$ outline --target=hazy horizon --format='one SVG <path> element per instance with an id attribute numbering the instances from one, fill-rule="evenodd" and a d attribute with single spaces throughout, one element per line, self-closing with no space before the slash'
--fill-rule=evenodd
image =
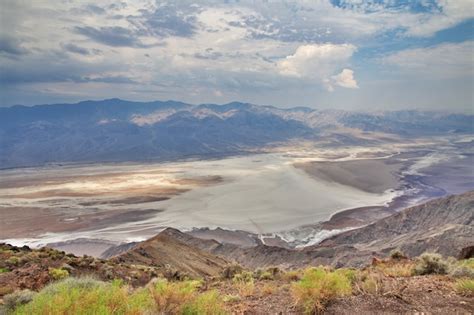
<path id="1" fill-rule="evenodd" d="M 32 107 L 36 106 L 61 105 L 78 105 L 85 102 L 102 102 L 116 99 L 122 101 L 134 103 L 173 102 L 182 103 L 193 106 L 210 105 L 214 105 L 223 106 L 234 103 L 248 104 L 258 106 L 284 109 L 307 108 L 313 110 L 333 110 L 338 111 L 338 110 L 350 112 L 370 113 L 385 112 L 411 111 L 429 112 L 451 114 L 457 114 L 474 115 L 474 114 L 471 108 L 465 109 L 445 109 L 441 108 L 437 109 L 421 108 L 407 108 L 385 109 L 368 109 L 363 108 L 357 109 L 350 109 L 310 106 L 302 104 L 287 105 L 281 106 L 277 106 L 270 104 L 258 104 L 236 100 L 232 100 L 228 102 L 214 103 L 195 103 L 187 102 L 177 99 L 165 99 L 135 100 L 120 98 L 100 98 L 96 99 L 91 98 L 78 101 L 51 103 L 31 104 L 27 105 L 23 104 L 15 104 L 3 107 L 5 108 L 12 108 L 17 106 Z"/>

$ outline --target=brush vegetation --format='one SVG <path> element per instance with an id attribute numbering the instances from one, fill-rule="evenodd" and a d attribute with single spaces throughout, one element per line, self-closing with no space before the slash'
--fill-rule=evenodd
<path id="1" fill-rule="evenodd" d="M 309 268 L 304 272 L 303 277 L 292 285 L 292 294 L 295 300 L 296 305 L 306 314 L 312 314 L 316 312 L 321 312 L 329 301 L 337 297 L 350 295 L 352 291 L 351 283 L 354 275 L 352 271 L 341 269 L 342 270 L 331 271 L 323 267 L 319 267 L 317 268 Z"/>
<path id="2" fill-rule="evenodd" d="M 463 298 L 474 297 L 474 259 L 458 260 L 450 258 L 446 259 L 436 254 L 424 254 L 416 259 L 409 259 L 398 253 L 387 259 L 378 260 L 371 266 L 361 269 L 333 269 L 326 267 L 312 267 L 305 269 L 285 271 L 275 267 L 263 269 L 252 272 L 233 266 L 221 277 L 204 280 L 168 280 L 162 277 L 155 278 L 146 284 L 134 287 L 118 279 L 106 282 L 90 277 L 71 277 L 66 269 L 51 267 L 48 271 L 52 282 L 38 292 L 23 290 L 5 293 L 0 308 L 1 314 L 119 314 L 190 314 L 201 315 L 243 313 L 248 305 L 254 305 L 255 301 L 268 300 L 271 306 L 276 301 L 286 304 L 287 311 L 308 314 L 320 313 L 332 305 L 334 301 L 352 295 L 373 297 L 400 296 L 404 294 L 398 283 L 398 278 L 404 278 L 403 282 L 419 279 L 429 279 L 433 273 L 436 279 L 443 279 L 452 292 Z M 412 277 L 416 275 L 428 275 L 420 277 Z"/>

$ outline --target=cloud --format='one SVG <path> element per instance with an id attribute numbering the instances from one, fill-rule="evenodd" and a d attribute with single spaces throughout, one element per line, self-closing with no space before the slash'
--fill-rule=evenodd
<path id="1" fill-rule="evenodd" d="M 343 69 L 341 73 L 338 74 L 331 77 L 332 80 L 331 83 L 338 86 L 346 88 L 354 89 L 358 88 L 358 85 L 354 77 L 354 71 L 350 69 Z"/>
<path id="2" fill-rule="evenodd" d="M 82 55 L 90 55 L 91 53 L 88 49 L 81 47 L 78 46 L 72 43 L 68 43 L 66 44 L 62 44 L 61 47 L 65 50 L 69 52 L 70 52 Z"/>
<path id="3" fill-rule="evenodd" d="M 409 49 L 400 51 L 387 55 L 379 60 L 380 64 L 395 66 L 401 71 L 406 74 L 410 74 L 414 76 L 422 76 L 432 78 L 449 78 L 463 76 L 473 76 L 473 63 L 474 41 L 467 41 L 459 43 L 449 43 L 441 44 L 429 47 Z"/>
<path id="4" fill-rule="evenodd" d="M 7 54 L 16 56 L 17 55 L 21 55 L 25 54 L 29 51 L 23 47 L 21 41 L 12 37 L 4 36 L 5 37 L 0 37 L 0 53 L 5 53 Z"/>
<path id="5" fill-rule="evenodd" d="M 327 43 L 329 44 L 322 44 L 302 45 L 297 48 L 294 54 L 290 55 L 278 62 L 277 66 L 281 74 L 296 77 L 317 77 L 326 76 L 328 72 L 332 72 L 334 66 L 340 65 L 340 63 L 347 62 L 348 60 L 356 50 L 356 46 L 349 44 L 339 44 L 341 45 Z"/>
<path id="6" fill-rule="evenodd" d="M 344 68 L 339 74 L 333 74 L 340 68 L 348 64 L 351 57 L 357 49 L 354 45 L 348 44 L 339 44 L 341 45 L 327 43 L 325 44 L 302 45 L 297 48 L 294 54 L 289 55 L 285 58 L 277 62 L 277 67 L 280 74 L 284 76 L 291 77 L 307 81 L 315 81 L 321 83 L 328 91 L 334 91 L 334 86 L 338 86 L 346 88 L 358 88 L 357 82 L 354 78 L 354 74 L 353 70 Z"/>
<path id="7" fill-rule="evenodd" d="M 93 40 L 94 41 L 105 45 L 117 47 L 137 47 L 142 48 L 148 46 L 141 42 L 138 35 L 130 29 L 118 26 L 110 27 L 102 27 L 96 28 L 88 26 L 83 27 L 75 27 L 76 32 Z"/>
<path id="8" fill-rule="evenodd" d="M 169 4 L 159 6 L 159 7 L 151 11 L 143 10 L 141 16 L 134 18 L 128 18 L 134 25 L 139 27 L 148 34 L 151 35 L 161 37 L 177 36 L 182 37 L 190 37 L 195 34 L 197 29 L 196 20 L 196 12 L 195 8 L 186 8 L 186 6 L 178 8 Z"/>
<path id="9" fill-rule="evenodd" d="M 416 20 L 412 20 L 407 26 L 407 35 L 424 37 L 431 36 L 439 31 L 453 27 L 462 22 L 469 19 L 474 18 L 474 12 L 472 0 L 438 0 L 436 3 L 438 10 L 432 11 L 422 14 L 416 14 Z"/>

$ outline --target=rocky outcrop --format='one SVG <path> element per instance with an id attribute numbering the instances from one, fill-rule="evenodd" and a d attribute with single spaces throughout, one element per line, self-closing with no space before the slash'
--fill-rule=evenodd
<path id="1" fill-rule="evenodd" d="M 334 246 L 350 244 L 360 250 L 372 251 L 385 253 L 394 248 L 399 248 L 411 256 L 416 256 L 426 251 L 434 251 L 446 256 L 457 256 L 462 248 L 474 245 L 474 190 L 460 195 L 451 196 L 434 200 L 421 205 L 409 208 L 362 228 L 346 232 L 333 237 L 322 242 L 319 246 Z"/>
<path id="2" fill-rule="evenodd" d="M 113 261 L 123 263 L 143 265 L 157 267 L 158 269 L 173 273 L 178 278 L 182 276 L 199 277 L 216 276 L 220 274 L 228 264 L 227 260 L 221 257 L 211 254 L 211 250 L 205 251 L 200 249 L 196 246 L 193 246 L 191 241 L 187 242 L 187 235 L 175 229 L 168 228 L 149 240 L 139 243 L 124 253 L 111 259 Z"/>

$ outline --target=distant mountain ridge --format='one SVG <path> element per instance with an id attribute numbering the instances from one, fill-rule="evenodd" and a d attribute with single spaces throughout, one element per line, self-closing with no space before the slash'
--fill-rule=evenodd
<path id="1" fill-rule="evenodd" d="M 321 110 L 299 107 L 286 109 L 235 102 L 222 105 L 210 104 L 193 105 L 174 101 L 135 102 L 116 99 L 108 99 L 101 101 L 87 101 L 71 104 L 40 105 L 29 107 L 19 105 L 0 109 L 0 168 L 39 165 L 46 163 L 149 160 L 172 159 L 194 155 L 198 156 L 240 153 L 267 145 L 295 140 L 319 140 L 327 138 L 336 144 L 356 144 L 365 141 L 349 130 L 367 133 L 375 132 L 405 136 L 414 136 L 450 133 L 473 133 L 473 115 L 412 111 L 380 112 L 372 114 L 337 110 Z"/>

